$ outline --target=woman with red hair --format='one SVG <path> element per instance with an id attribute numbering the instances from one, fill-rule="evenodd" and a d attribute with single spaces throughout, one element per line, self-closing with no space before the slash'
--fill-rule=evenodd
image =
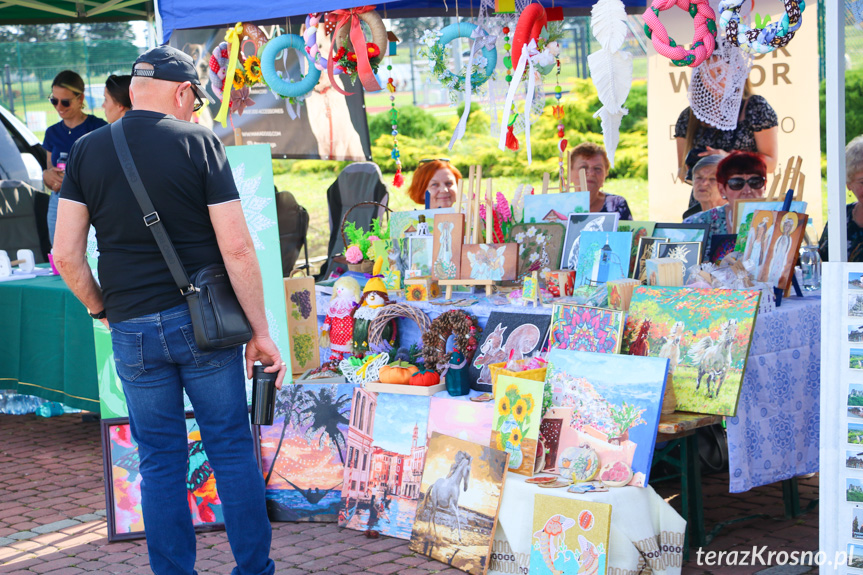
<path id="1" fill-rule="evenodd" d="M 414 173 L 408 192 L 409 197 L 416 203 L 431 209 L 452 207 L 455 202 L 458 182 L 463 178 L 460 171 L 452 165 L 448 159 L 433 159 L 431 160 L 420 160 L 419 166 Z"/>
<path id="2" fill-rule="evenodd" d="M 736 201 L 740 199 L 754 199 L 764 197 L 767 167 L 763 155 L 756 153 L 735 151 L 726 156 L 718 165 L 716 169 L 716 180 L 720 194 L 728 203 L 693 215 L 683 220 L 686 223 L 710 224 L 705 240 L 705 245 L 709 247 L 711 234 L 731 234 L 736 232 L 731 228 Z"/>

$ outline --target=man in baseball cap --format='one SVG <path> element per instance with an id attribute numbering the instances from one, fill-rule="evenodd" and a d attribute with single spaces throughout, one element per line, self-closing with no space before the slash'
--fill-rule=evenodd
<path id="1" fill-rule="evenodd" d="M 211 104 L 215 103 L 209 96 L 201 85 L 193 60 L 189 55 L 168 45 L 164 45 L 149 50 L 138 57 L 132 71 L 132 76 L 147 77 L 155 79 L 178 83 L 189 82 L 197 98 L 197 102 L 193 111 L 199 110 L 205 101 Z M 138 66 L 143 64 L 147 66 Z"/>

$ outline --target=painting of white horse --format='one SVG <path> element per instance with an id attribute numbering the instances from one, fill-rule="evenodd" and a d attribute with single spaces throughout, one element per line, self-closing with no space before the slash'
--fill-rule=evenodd
<path id="1" fill-rule="evenodd" d="M 491 549 L 507 466 L 508 456 L 505 452 L 482 445 L 433 432 L 429 441 L 420 491 L 420 499 L 411 537 L 410 549 L 474 575 L 485 575 L 489 565 Z"/>

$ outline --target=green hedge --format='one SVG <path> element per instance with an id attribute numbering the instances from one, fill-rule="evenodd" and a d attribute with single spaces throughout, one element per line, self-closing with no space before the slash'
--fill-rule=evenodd
<path id="1" fill-rule="evenodd" d="M 846 132 L 845 143 L 850 142 L 855 137 L 863 134 L 863 69 L 846 70 L 845 79 L 845 109 L 846 117 L 845 126 Z M 821 143 L 822 153 L 826 153 L 827 138 L 826 133 L 826 80 L 820 84 Z"/>

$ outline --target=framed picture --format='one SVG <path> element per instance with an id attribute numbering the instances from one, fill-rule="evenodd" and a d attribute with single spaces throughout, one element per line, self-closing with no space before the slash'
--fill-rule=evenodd
<path id="1" fill-rule="evenodd" d="M 551 328 L 549 336 L 549 348 L 559 348 L 577 351 L 584 351 L 596 353 L 619 353 L 622 341 L 625 314 L 621 311 L 588 306 L 564 304 L 555 304 L 553 307 Z"/>
<path id="2" fill-rule="evenodd" d="M 496 243 L 494 244 L 464 244 L 462 252 L 461 275 L 460 279 L 502 281 L 516 279 L 517 265 L 517 243 Z"/>
<path id="3" fill-rule="evenodd" d="M 657 244 L 657 258 L 671 258 L 679 260 L 684 263 L 684 271 L 683 283 L 685 283 L 692 269 L 697 268 L 701 262 L 701 252 L 703 244 L 700 242 L 666 242 Z"/>
<path id="4" fill-rule="evenodd" d="M 106 500 L 107 534 L 109 542 L 145 538 L 144 523 L 141 504 L 141 478 L 137 445 L 132 437 L 128 418 L 101 419 L 101 428 Z M 194 414 L 186 413 L 189 462 L 186 480 L 190 510 L 195 530 L 199 532 L 214 531 L 224 529 L 222 505 L 217 492 L 216 479 L 204 448 Z"/>
<path id="5" fill-rule="evenodd" d="M 632 277 L 637 260 L 637 253 L 640 239 L 644 237 L 652 237 L 657 222 L 643 221 L 631 221 L 625 220 L 619 222 L 617 231 L 624 232 L 628 231 L 632 232 L 632 240 L 630 264 L 629 277 Z"/>
<path id="6" fill-rule="evenodd" d="M 528 195 L 524 197 L 524 223 L 554 223 L 566 225 L 569 213 L 589 213 L 590 197 L 589 192 L 564 192 L 564 193 Z"/>
<path id="7" fill-rule="evenodd" d="M 632 232 L 603 232 L 583 231 L 580 237 L 580 246 L 576 280 L 578 286 L 588 285 L 593 286 L 603 285 L 609 281 L 626 278 L 629 271 L 630 248 L 632 241 Z"/>
<path id="8" fill-rule="evenodd" d="M 407 238 L 408 248 L 408 262 L 410 274 L 406 274 L 406 277 L 418 277 L 431 276 L 432 267 L 433 263 L 432 259 L 433 253 L 433 236 L 410 236 Z"/>
<path id="9" fill-rule="evenodd" d="M 654 237 L 666 238 L 671 242 L 705 242 L 709 228 L 709 223 L 697 224 L 669 223 L 657 223 L 653 233 Z M 702 244 L 701 254 L 703 258 L 704 246 Z"/>
<path id="10" fill-rule="evenodd" d="M 432 274 L 435 279 L 455 279 L 459 277 L 462 246 L 464 242 L 465 218 L 464 214 L 444 214 L 436 216 L 433 231 L 433 250 L 432 254 L 433 263 Z"/>
<path id="11" fill-rule="evenodd" d="M 809 215 L 792 212 L 783 212 L 759 211 L 754 214 L 752 222 L 759 222 L 748 231 L 743 260 L 753 262 L 756 267 L 756 279 L 782 289 L 789 287 L 799 253 Z"/>
<path id="12" fill-rule="evenodd" d="M 737 234 L 712 234 L 710 240 L 708 253 L 710 262 L 717 264 L 727 255 L 735 250 Z"/>
<path id="13" fill-rule="evenodd" d="M 546 272 L 558 269 L 560 262 L 563 242 L 566 229 L 563 225 L 556 223 L 542 223 L 538 224 L 515 224 L 510 231 L 510 240 L 518 244 L 518 279 L 525 278 L 531 271 L 539 271 L 542 278 Z"/>
<path id="14" fill-rule="evenodd" d="M 618 212 L 606 213 L 595 212 L 583 214 L 570 214 L 568 219 L 561 265 L 561 269 L 567 269 L 576 270 L 578 266 L 578 261 L 580 250 L 580 236 L 582 231 L 597 231 L 612 232 L 617 230 L 619 216 Z"/>
<path id="15" fill-rule="evenodd" d="M 656 252 L 658 244 L 668 242 L 668 238 L 648 237 L 643 237 L 639 239 L 635 265 L 633 267 L 632 278 L 644 282 L 646 281 L 646 260 L 658 257 Z"/>
<path id="16" fill-rule="evenodd" d="M 740 234 L 743 226 L 747 229 L 743 230 L 744 237 L 751 225 L 752 217 L 756 211 L 781 211 L 784 205 L 784 201 L 768 201 L 761 198 L 753 198 L 751 199 L 738 199 L 735 203 L 732 226 L 736 233 Z M 805 213 L 807 208 L 807 202 L 799 201 L 792 201 L 789 211 L 801 213 Z"/>

